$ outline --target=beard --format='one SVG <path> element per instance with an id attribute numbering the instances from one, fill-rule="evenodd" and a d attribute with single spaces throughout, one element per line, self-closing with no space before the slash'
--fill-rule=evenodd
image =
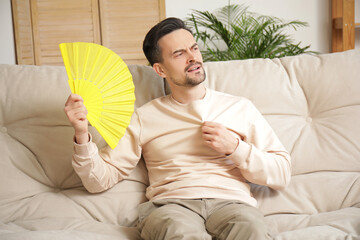
<path id="1" fill-rule="evenodd" d="M 186 75 L 186 80 L 184 86 L 190 87 L 192 86 L 196 86 L 203 82 L 204 82 L 204 81 L 206 77 L 205 71 L 202 68 L 201 71 L 198 75 L 198 77 L 188 77 L 190 76 Z"/>
<path id="2" fill-rule="evenodd" d="M 206 74 L 203 68 L 201 63 L 198 62 L 194 64 L 191 64 L 185 68 L 185 81 L 173 81 L 177 86 L 188 87 L 193 87 L 198 85 L 204 81 L 206 77 Z M 197 75 L 193 77 L 190 77 L 187 71 L 193 66 L 197 64 L 201 64 L 200 71 L 194 75 Z"/>

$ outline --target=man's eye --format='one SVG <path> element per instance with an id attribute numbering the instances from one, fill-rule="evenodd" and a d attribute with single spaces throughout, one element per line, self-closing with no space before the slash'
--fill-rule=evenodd
<path id="1" fill-rule="evenodd" d="M 193 46 L 193 50 L 195 50 L 195 51 L 199 50 L 199 46 L 198 45 L 194 45 L 196 46 Z"/>

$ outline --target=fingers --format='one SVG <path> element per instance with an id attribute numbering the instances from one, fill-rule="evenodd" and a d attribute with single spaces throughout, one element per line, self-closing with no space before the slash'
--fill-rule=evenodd
<path id="1" fill-rule="evenodd" d="M 210 121 L 205 121 L 204 120 L 203 125 L 214 126 L 218 126 L 222 124 L 216 122 Z"/>
<path id="2" fill-rule="evenodd" d="M 204 137 L 203 135 L 204 143 L 213 148 L 218 147 L 219 140 L 217 139 L 218 138 L 211 135 L 207 136 L 204 135 Z"/>
<path id="3" fill-rule="evenodd" d="M 212 135 L 208 134 L 203 134 L 204 144 L 216 151 L 220 153 L 224 153 L 224 144 L 222 140 L 217 136 Z"/>
<path id="4" fill-rule="evenodd" d="M 226 128 L 224 126 L 218 123 L 212 122 L 204 122 L 202 126 L 202 130 L 203 134 L 206 134 L 219 136 L 223 130 L 224 131 Z"/>
<path id="5" fill-rule="evenodd" d="M 87 120 L 86 115 L 87 117 L 88 112 L 83 102 L 83 100 L 80 96 L 75 94 L 71 94 L 67 100 L 65 106 L 64 110 L 67 116 L 70 123 L 71 123 L 75 130 L 75 132 L 86 133 L 87 133 Z"/>
<path id="6" fill-rule="evenodd" d="M 68 98 L 65 104 L 65 112 L 69 112 L 73 110 L 74 109 L 81 109 L 86 111 L 84 112 L 87 112 L 85 107 L 83 103 L 83 100 L 81 96 L 76 94 L 71 94 Z"/>
<path id="7" fill-rule="evenodd" d="M 66 113 L 70 113 L 74 111 L 81 111 L 85 113 L 86 114 L 88 113 L 86 108 L 84 104 L 82 103 L 84 102 L 72 102 L 65 106 L 64 110 Z"/>
<path id="8" fill-rule="evenodd" d="M 83 100 L 81 96 L 76 94 L 73 94 L 72 92 L 68 98 L 65 104 L 65 106 L 71 105 L 72 103 L 77 102 L 83 102 Z"/>
<path id="9" fill-rule="evenodd" d="M 237 138 L 233 136 L 229 130 L 224 126 L 221 124 L 213 122 L 204 122 L 201 128 L 202 130 L 203 135 L 204 143 L 219 153 L 228 154 L 232 153 L 237 146 L 238 142 Z"/>
<path id="10" fill-rule="evenodd" d="M 88 127 L 88 123 L 87 116 L 88 112 L 84 104 L 84 102 L 81 96 L 76 94 L 71 94 L 66 101 L 64 110 L 67 116 L 69 121 L 73 127 L 75 131 L 75 137 L 77 144 L 81 144 L 85 143 L 89 141 Z"/>
<path id="11" fill-rule="evenodd" d="M 211 146 L 218 143 L 221 139 L 222 131 L 226 128 L 222 125 L 214 122 L 204 122 L 201 129 L 202 129 L 203 137 L 204 140 L 206 144 Z"/>
<path id="12" fill-rule="evenodd" d="M 224 126 L 222 124 L 214 122 L 209 121 L 205 121 L 204 123 L 203 121 L 203 126 L 212 127 L 217 127 Z"/>
<path id="13" fill-rule="evenodd" d="M 66 112 L 68 116 L 70 121 L 73 122 L 75 121 L 73 120 L 85 120 L 87 115 L 87 111 L 85 107 L 81 107 L 77 108 L 71 109 L 67 111 Z"/>

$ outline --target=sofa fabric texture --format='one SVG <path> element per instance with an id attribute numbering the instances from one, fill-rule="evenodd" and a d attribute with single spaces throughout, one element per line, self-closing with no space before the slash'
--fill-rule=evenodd
<path id="1" fill-rule="evenodd" d="M 250 99 L 270 124 L 292 158 L 292 178 L 289 187 L 280 191 L 252 184 L 252 190 L 260 209 L 265 215 L 265 220 L 275 239 L 293 240 L 300 239 L 328 240 L 337 239 L 360 239 L 360 50 L 352 50 L 347 52 L 316 55 L 302 55 L 277 59 L 258 59 L 204 63 L 207 76 L 206 84 L 209 88 Z M 70 93 L 65 67 L 43 66 L 0 65 L 0 239 L 141 239 L 136 227 L 138 205 L 146 200 L 145 190 L 148 185 L 147 171 L 144 161 L 140 162 L 127 180 L 122 181 L 106 192 L 95 194 L 88 193 L 72 168 L 73 140 L 74 131 L 70 125 L 63 110 L 65 102 Z M 129 65 L 134 80 L 137 108 L 155 98 L 169 94 L 169 89 L 149 66 Z M 106 144 L 94 128 L 90 128 L 95 143 L 100 147 Z"/>

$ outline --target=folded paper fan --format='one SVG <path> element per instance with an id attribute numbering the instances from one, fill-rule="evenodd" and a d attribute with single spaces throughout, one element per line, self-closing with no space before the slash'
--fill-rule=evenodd
<path id="1" fill-rule="evenodd" d="M 134 109 L 135 96 L 132 76 L 127 66 L 121 58 L 115 53 L 106 47 L 92 43 L 77 42 L 73 43 L 64 43 L 60 44 L 60 48 L 66 70 L 68 75 L 70 88 L 73 93 L 80 95 L 83 99 L 88 112 L 87 118 L 91 125 L 95 127 L 111 148 L 114 149 L 124 134 L 130 122 Z"/>

